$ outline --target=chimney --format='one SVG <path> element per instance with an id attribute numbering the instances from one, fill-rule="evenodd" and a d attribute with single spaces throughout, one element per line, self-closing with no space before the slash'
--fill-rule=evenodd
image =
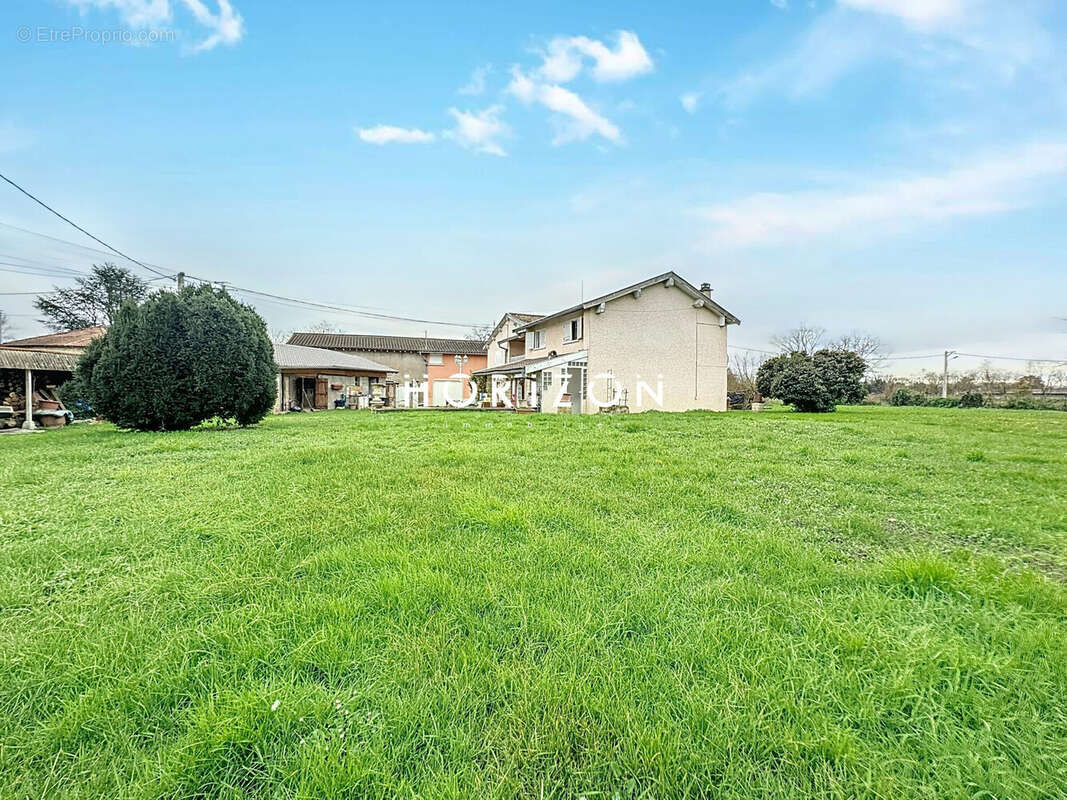
<path id="1" fill-rule="evenodd" d="M 700 285 L 700 292 L 710 299 L 713 291 L 710 283 L 705 282 Z"/>

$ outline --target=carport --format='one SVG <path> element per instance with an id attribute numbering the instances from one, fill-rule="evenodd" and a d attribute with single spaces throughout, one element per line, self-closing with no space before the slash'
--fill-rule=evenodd
<path id="1" fill-rule="evenodd" d="M 47 352 L 17 348 L 0 347 L 0 405 L 10 393 L 21 394 L 25 401 L 23 429 L 33 430 L 36 426 L 33 418 L 34 412 L 34 390 L 52 386 L 59 386 L 72 376 L 78 357 L 70 354 Z"/>

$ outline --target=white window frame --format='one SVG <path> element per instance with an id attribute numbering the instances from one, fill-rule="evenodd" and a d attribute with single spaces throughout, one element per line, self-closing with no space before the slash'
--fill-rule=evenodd
<path id="1" fill-rule="evenodd" d="M 529 351 L 545 349 L 546 345 L 546 338 L 544 329 L 528 331 L 526 337 L 526 350 Z"/>
<path id="2" fill-rule="evenodd" d="M 431 366 L 443 366 L 444 361 L 443 358 L 443 354 L 439 353 L 432 353 L 427 355 L 427 364 Z"/>
<path id="3" fill-rule="evenodd" d="M 583 336 L 583 318 L 579 316 L 568 320 L 564 324 L 563 343 L 568 343 L 581 340 Z M 574 329 L 577 331 L 576 335 L 571 336 Z"/>

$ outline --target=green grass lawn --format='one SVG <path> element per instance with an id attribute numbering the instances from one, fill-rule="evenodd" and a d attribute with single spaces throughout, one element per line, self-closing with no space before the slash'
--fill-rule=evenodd
<path id="1" fill-rule="evenodd" d="M 102 424 L 0 439 L 0 796 L 9 797 L 789 797 L 1063 797 L 1067 773 L 1067 413 L 853 407 L 830 415 L 711 413 L 594 418 L 457 413 L 333 412 L 270 418 L 256 429 L 159 434 L 122 433 Z"/>

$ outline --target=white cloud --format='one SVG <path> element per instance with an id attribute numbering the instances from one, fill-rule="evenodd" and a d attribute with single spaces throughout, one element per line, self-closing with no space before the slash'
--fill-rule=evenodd
<path id="1" fill-rule="evenodd" d="M 486 88 L 486 80 L 492 68 L 488 65 L 482 65 L 475 68 L 472 73 L 469 82 L 458 90 L 459 94 L 472 96 L 483 94 Z"/>
<path id="2" fill-rule="evenodd" d="M 67 0 L 84 14 L 90 8 L 98 8 L 102 10 L 115 10 L 125 24 L 135 28 L 147 28 L 168 22 L 173 18 L 169 0 Z"/>
<path id="3" fill-rule="evenodd" d="M 235 44 L 243 38 L 244 32 L 244 25 L 242 16 L 234 10 L 229 0 L 218 0 L 218 13 L 212 13 L 201 0 L 182 0 L 201 25 L 213 32 L 195 47 L 195 51 L 204 51 L 212 49 L 220 44 L 231 45 Z"/>
<path id="4" fill-rule="evenodd" d="M 966 11 L 976 11 L 973 2 L 969 4 L 964 0 L 837 0 L 840 6 L 877 13 L 898 18 L 907 24 L 920 29 L 929 29 L 945 23 L 958 22 L 964 19 Z"/>
<path id="5" fill-rule="evenodd" d="M 816 238 L 850 234 L 877 235 L 923 224 L 1008 211 L 1034 205 L 1044 182 L 1067 173 L 1067 140 L 1031 142 L 1006 151 L 973 159 L 968 163 L 940 173 L 875 181 L 858 188 L 845 188 L 835 191 L 809 191 L 753 194 L 738 201 L 698 210 L 697 214 L 711 223 L 711 244 L 738 247 L 795 243 Z"/>
<path id="6" fill-rule="evenodd" d="M 788 9 L 789 5 L 788 0 L 770 0 L 771 4 L 775 7 L 779 9 L 784 10 Z"/>
<path id="7" fill-rule="evenodd" d="M 498 118 L 503 111 L 503 106 L 495 105 L 478 112 L 471 112 L 450 108 L 449 112 L 457 122 L 455 128 L 447 132 L 445 136 L 470 149 L 492 155 L 505 156 L 506 152 L 497 140 L 509 132 L 508 126 Z"/>
<path id="8" fill-rule="evenodd" d="M 721 82 L 717 94 L 726 106 L 737 108 L 771 93 L 798 98 L 824 91 L 845 76 L 877 62 L 893 62 L 903 73 L 921 73 L 927 88 L 943 87 L 958 94 L 963 86 L 984 93 L 996 85 L 1009 85 L 1023 68 L 1030 68 L 1034 79 L 1054 83 L 1057 67 L 1048 68 L 1056 56 L 1056 43 L 1032 13 L 1029 3 L 1003 3 L 998 0 L 837 0 L 837 7 L 818 16 L 783 53 Z"/>
<path id="9" fill-rule="evenodd" d="M 548 82 L 566 83 L 576 78 L 584 66 L 583 57 L 591 59 L 593 63 L 591 71 L 593 78 L 599 82 L 617 82 L 626 80 L 651 71 L 654 66 L 651 58 L 634 32 L 620 31 L 615 34 L 615 45 L 613 49 L 601 41 L 583 36 L 557 37 L 550 41 L 542 65 L 538 71 L 539 76 Z"/>
<path id="10" fill-rule="evenodd" d="M 537 103 L 559 115 L 556 119 L 557 133 L 552 143 L 557 145 L 574 140 L 584 140 L 595 134 L 615 143 L 621 143 L 623 138 L 620 130 L 615 124 L 592 109 L 575 93 L 561 86 L 534 80 L 515 67 L 512 71 L 512 79 L 507 91 L 525 104 Z"/>
<path id="11" fill-rule="evenodd" d="M 431 143 L 435 141 L 435 134 L 415 128 L 405 128 L 387 125 L 380 125 L 369 128 L 362 128 L 357 130 L 357 134 L 362 141 L 377 145 L 382 145 L 394 143 L 407 144 L 414 144 Z"/>
<path id="12" fill-rule="evenodd" d="M 209 35 L 192 48 L 197 52 L 209 50 L 220 44 L 234 45 L 244 37 L 244 20 L 233 7 L 230 0 L 217 0 L 217 12 L 212 12 L 202 0 L 179 0 L 201 26 L 209 31 Z M 171 0 L 66 0 L 84 13 L 91 8 L 116 11 L 125 25 L 137 29 L 148 29 L 171 23 L 174 17 Z"/>
<path id="13" fill-rule="evenodd" d="M 691 114 L 696 112 L 702 93 L 696 91 L 683 93 L 680 97 L 680 101 L 684 109 Z"/>

